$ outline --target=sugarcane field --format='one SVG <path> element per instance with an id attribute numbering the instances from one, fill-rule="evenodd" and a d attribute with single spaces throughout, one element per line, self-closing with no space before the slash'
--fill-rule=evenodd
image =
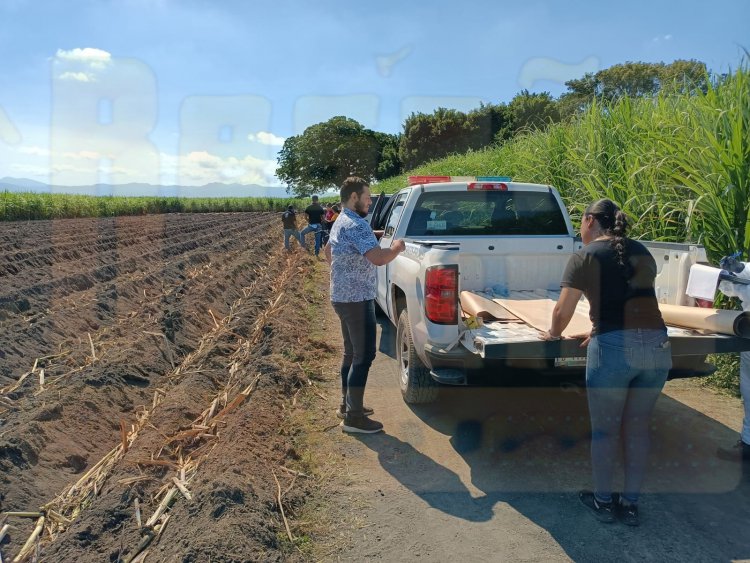
<path id="1" fill-rule="evenodd" d="M 2 292 L 0 299 L 0 503 L 4 556 L 23 561 L 41 552 L 47 561 L 142 561 L 148 552 L 152 561 L 170 553 L 169 545 L 184 544 L 184 561 L 206 561 L 221 554 L 240 553 L 238 560 L 263 559 L 264 550 L 277 544 L 281 504 L 293 509 L 296 499 L 308 486 L 284 427 L 293 396 L 316 389 L 298 363 L 315 349 L 295 318 L 306 303 L 300 278 L 306 259 L 287 256 L 275 239 L 264 235 L 278 221 L 275 213 L 238 214 L 168 215 L 0 224 Z"/>

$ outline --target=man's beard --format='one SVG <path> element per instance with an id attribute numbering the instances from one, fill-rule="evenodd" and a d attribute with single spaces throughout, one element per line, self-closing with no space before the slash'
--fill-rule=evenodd
<path id="1" fill-rule="evenodd" d="M 355 212 L 362 218 L 366 218 L 367 214 L 368 216 L 368 210 L 363 206 L 361 201 L 358 201 L 355 205 Z"/>

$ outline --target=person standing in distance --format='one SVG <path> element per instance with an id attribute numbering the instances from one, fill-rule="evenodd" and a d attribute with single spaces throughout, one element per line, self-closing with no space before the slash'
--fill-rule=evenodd
<path id="1" fill-rule="evenodd" d="M 383 424 L 368 417 L 374 412 L 364 406 L 364 393 L 370 367 L 376 355 L 376 324 L 374 304 L 377 287 L 376 267 L 387 264 L 406 248 L 403 240 L 394 240 L 389 248 L 380 248 L 378 241 L 369 224 L 365 221 L 371 201 L 369 185 L 363 178 L 349 177 L 342 184 L 340 194 L 343 207 L 331 230 L 329 241 L 324 250 L 326 258 L 331 266 L 330 292 L 332 305 L 340 321 L 344 345 L 344 352 L 340 369 L 342 396 L 342 402 L 337 415 L 343 419 L 342 428 L 345 433 L 374 433 L 382 430 Z"/>
<path id="2" fill-rule="evenodd" d="M 292 205 L 289 205 L 284 213 L 282 213 L 282 221 L 284 232 L 284 246 L 287 251 L 291 250 L 289 240 L 292 237 L 299 241 L 299 233 L 297 229 L 296 218 L 296 214 Z"/>
<path id="3" fill-rule="evenodd" d="M 318 195 L 312 195 L 312 203 L 304 211 L 308 218 L 308 226 L 303 229 L 300 233 L 300 240 L 302 247 L 306 249 L 305 235 L 310 232 L 314 232 L 315 240 L 314 252 L 316 256 L 319 254 L 321 237 L 322 221 L 325 214 L 325 209 L 320 205 Z"/>

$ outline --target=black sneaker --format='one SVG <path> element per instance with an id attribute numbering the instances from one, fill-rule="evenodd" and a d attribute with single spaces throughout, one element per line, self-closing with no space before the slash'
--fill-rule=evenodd
<path id="1" fill-rule="evenodd" d="M 346 412 L 346 408 L 345 404 L 341 404 L 336 412 L 337 418 L 344 420 Z M 374 410 L 370 407 L 364 406 L 363 409 L 363 414 L 366 416 L 370 416 L 374 414 Z"/>
<path id="2" fill-rule="evenodd" d="M 584 506 L 586 506 L 599 521 L 605 523 L 611 523 L 615 521 L 615 517 L 612 502 L 606 503 L 601 503 L 597 501 L 593 492 L 591 491 L 583 490 L 579 492 L 579 499 Z"/>
<path id="3" fill-rule="evenodd" d="M 343 432 L 352 433 L 363 433 L 370 434 L 379 432 L 383 430 L 383 425 L 379 422 L 373 420 L 365 416 L 360 416 L 356 417 L 350 416 L 346 416 L 341 424 Z"/>
<path id="4" fill-rule="evenodd" d="M 618 493 L 613 493 L 614 512 L 617 518 L 624 524 L 630 526 L 639 526 L 639 519 L 638 504 L 627 503 Z"/>
<path id="5" fill-rule="evenodd" d="M 725 460 L 738 462 L 743 461 L 750 461 L 750 445 L 746 444 L 742 440 L 738 440 L 732 447 L 726 448 L 718 448 L 716 454 L 720 458 Z"/>

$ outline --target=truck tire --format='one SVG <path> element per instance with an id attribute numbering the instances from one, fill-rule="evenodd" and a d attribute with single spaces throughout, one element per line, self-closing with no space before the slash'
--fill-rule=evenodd
<path id="1" fill-rule="evenodd" d="M 397 327 L 396 342 L 397 348 L 396 352 L 399 369 L 398 374 L 398 382 L 404 401 L 408 404 L 424 404 L 433 402 L 437 397 L 439 389 L 438 385 L 432 378 L 429 370 L 418 357 L 414 348 L 407 311 L 405 308 L 400 314 Z"/>

